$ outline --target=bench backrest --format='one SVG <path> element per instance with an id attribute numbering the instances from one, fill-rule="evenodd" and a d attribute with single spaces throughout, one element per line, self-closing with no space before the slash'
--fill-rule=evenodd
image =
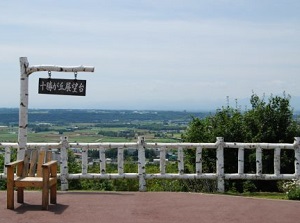
<path id="1" fill-rule="evenodd" d="M 43 150 L 33 149 L 29 149 L 25 151 L 24 164 L 22 173 L 22 177 L 28 177 L 26 176 L 33 177 L 42 177 L 42 165 L 47 162 L 52 160 L 52 152 L 48 150 L 42 149 Z"/>

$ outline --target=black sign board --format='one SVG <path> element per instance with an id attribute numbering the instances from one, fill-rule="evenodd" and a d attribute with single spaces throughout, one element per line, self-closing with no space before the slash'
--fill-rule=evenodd
<path id="1" fill-rule="evenodd" d="M 50 94 L 63 95 L 84 96 L 86 95 L 86 80 L 70 79 L 63 79 L 43 78 L 39 78 L 39 85 L 38 89 L 39 89 L 38 93 L 41 94 Z"/>

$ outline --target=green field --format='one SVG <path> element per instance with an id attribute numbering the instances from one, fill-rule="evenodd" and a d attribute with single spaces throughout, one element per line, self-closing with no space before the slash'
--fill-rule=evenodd
<path id="1" fill-rule="evenodd" d="M 137 136 L 141 135 L 145 137 L 148 142 L 176 142 L 180 141 L 181 132 L 169 130 L 164 132 L 159 130 L 142 129 L 119 127 L 96 127 L 94 123 L 76 123 L 76 125 L 70 125 L 66 126 L 56 125 L 51 126 L 48 130 L 39 131 L 39 132 L 34 131 L 34 128 L 28 128 L 28 142 L 59 142 L 61 135 L 68 136 L 70 142 L 88 142 L 92 143 L 97 142 L 137 142 Z M 9 127 L 0 129 L 0 142 L 17 142 L 18 138 L 18 131 L 17 127 Z M 127 131 L 132 134 L 128 136 L 122 136 L 122 133 Z M 105 133 L 107 134 L 101 134 L 101 132 Z"/>

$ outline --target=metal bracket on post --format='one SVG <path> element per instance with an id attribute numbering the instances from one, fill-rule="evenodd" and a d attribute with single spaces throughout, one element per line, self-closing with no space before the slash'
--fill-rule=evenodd
<path id="1" fill-rule="evenodd" d="M 29 86 L 29 75 L 35 72 L 46 71 L 48 72 L 49 78 L 51 78 L 51 71 L 58 72 L 71 72 L 75 73 L 80 72 L 94 72 L 94 67 L 88 66 L 65 66 L 45 65 L 29 66 L 28 62 L 27 57 L 20 57 L 20 68 L 21 72 L 20 83 L 20 97 L 19 122 L 18 141 L 19 147 L 17 157 L 17 159 L 24 159 L 25 152 L 27 145 L 27 138 L 28 116 L 28 99 L 29 95 L 28 90 Z"/>

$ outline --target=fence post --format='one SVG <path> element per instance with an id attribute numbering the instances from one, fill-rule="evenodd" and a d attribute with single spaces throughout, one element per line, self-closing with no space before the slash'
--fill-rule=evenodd
<path id="1" fill-rule="evenodd" d="M 295 153 L 295 162 L 294 160 L 295 164 L 294 164 L 295 166 L 295 174 L 297 179 L 300 179 L 300 137 L 295 137 L 294 141 Z"/>
<path id="2" fill-rule="evenodd" d="M 118 148 L 118 157 L 117 155 L 118 161 L 118 173 L 119 175 L 123 175 L 124 173 L 124 149 L 122 148 Z"/>
<path id="3" fill-rule="evenodd" d="M 202 148 L 200 145 L 198 148 L 197 146 L 196 153 L 196 171 L 197 175 L 203 174 L 202 173 Z"/>
<path id="4" fill-rule="evenodd" d="M 82 150 L 82 158 L 81 162 L 82 160 L 82 166 L 81 164 L 82 170 L 82 174 L 85 175 L 87 174 L 88 170 L 88 149 L 87 147 L 83 147 Z"/>
<path id="5" fill-rule="evenodd" d="M 281 149 L 279 148 L 275 148 L 274 151 L 274 175 L 279 176 L 280 174 L 280 159 Z"/>
<path id="6" fill-rule="evenodd" d="M 161 147 L 160 150 L 160 174 L 165 174 L 166 172 L 166 149 L 165 147 Z"/>
<path id="7" fill-rule="evenodd" d="M 11 162 L 11 148 L 7 146 L 6 148 L 5 146 L 5 153 L 4 168 L 3 166 L 4 170 L 4 174 L 7 175 L 7 167 L 6 169 L 5 164 L 7 164 Z"/>
<path id="8" fill-rule="evenodd" d="M 142 192 L 146 191 L 146 180 L 145 175 L 146 177 L 145 164 L 145 138 L 141 136 L 142 137 L 138 137 L 138 167 L 139 185 L 139 191 Z"/>
<path id="9" fill-rule="evenodd" d="M 106 162 L 105 149 L 104 147 L 100 147 L 99 151 L 100 165 L 100 172 L 101 174 L 105 174 L 106 172 Z"/>
<path id="10" fill-rule="evenodd" d="M 224 172 L 224 138 L 222 137 L 217 137 L 217 143 L 216 141 L 217 147 L 217 152 L 216 156 L 217 160 L 216 163 L 217 183 L 217 187 L 218 192 L 224 193 L 225 191 L 225 182 L 224 177 L 225 179 Z"/>
<path id="11" fill-rule="evenodd" d="M 61 149 L 60 166 L 60 171 L 61 189 L 63 191 L 67 191 L 68 189 L 68 179 L 67 181 L 68 173 L 68 150 L 69 146 L 68 137 L 64 136 L 62 136 L 61 139 Z"/>
<path id="12" fill-rule="evenodd" d="M 238 150 L 238 174 L 244 174 L 244 151 L 245 153 L 244 149 L 245 151 L 244 147 L 240 147 Z"/>
<path id="13" fill-rule="evenodd" d="M 180 175 L 184 174 L 184 156 L 183 149 L 184 148 L 180 147 L 178 149 L 178 172 Z"/>
<path id="14" fill-rule="evenodd" d="M 262 149 L 261 147 L 257 147 L 256 150 L 256 173 L 257 175 L 261 175 L 262 173 Z"/>

